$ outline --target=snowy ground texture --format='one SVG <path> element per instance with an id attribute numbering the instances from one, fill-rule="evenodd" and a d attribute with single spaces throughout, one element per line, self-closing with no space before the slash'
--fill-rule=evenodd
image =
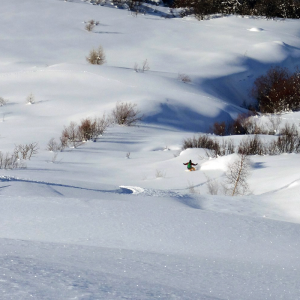
<path id="1" fill-rule="evenodd" d="M 296 20 L 269 20 L 233 17 L 226 17 L 199 22 L 192 18 L 172 19 L 160 17 L 168 13 L 168 8 L 156 7 L 160 12 L 134 17 L 127 10 L 92 5 L 81 1 L 43 0 L 0 0 L 0 96 L 10 101 L 0 108 L 0 151 L 11 152 L 17 144 L 37 142 L 40 150 L 27 164 L 27 169 L 0 170 L 0 299 L 176 299 L 225 300 L 300 299 L 300 198 L 300 157 L 296 154 L 251 157 L 250 195 L 241 197 L 213 196 L 208 193 L 206 176 L 222 181 L 228 164 L 236 155 L 207 160 L 202 149 L 181 150 L 182 140 L 199 132 L 206 132 L 215 121 L 229 120 L 244 111 L 240 105 L 249 99 L 249 92 L 256 77 L 263 74 L 272 65 L 286 66 L 292 70 L 300 61 L 300 22 Z M 96 142 L 88 142 L 76 149 L 66 149 L 53 159 L 54 154 L 44 149 L 51 137 L 58 138 L 64 126 L 82 119 L 107 114 L 121 101 L 136 103 L 145 116 L 143 121 L 136 127 L 113 126 Z M 91 49 L 100 45 L 104 48 L 107 62 L 104 66 L 89 66 L 85 59 Z M 281 115 L 282 121 L 300 126 L 300 112 Z M 197 172 L 186 172 L 183 164 L 190 159 L 199 163 Z M 138 74 L 133 68 L 135 63 L 142 64 L 147 59 L 151 70 Z M 84 30 L 85 22 L 92 19 L 101 22 L 91 33 Z M 178 80 L 178 74 L 187 74 L 193 82 L 186 84 Z M 36 104 L 26 106 L 26 98 L 31 92 L 35 95 Z M 237 143 L 242 137 L 232 137 Z"/>

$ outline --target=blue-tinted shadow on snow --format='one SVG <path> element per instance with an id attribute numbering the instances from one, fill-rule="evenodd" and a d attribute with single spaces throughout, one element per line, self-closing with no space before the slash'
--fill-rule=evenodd
<path id="1" fill-rule="evenodd" d="M 43 185 L 48 186 L 52 188 L 55 187 L 59 187 L 75 189 L 90 191 L 105 193 L 124 194 L 131 194 L 134 192 L 130 190 L 125 188 L 120 188 L 112 190 L 96 189 L 82 187 L 71 185 L 54 183 L 41 181 L 37 181 L 33 180 L 16 178 L 12 177 L 3 176 L 1 177 L 0 178 L 0 182 L 20 182 L 34 184 Z M 56 192 L 62 195 L 62 194 L 58 192 L 55 189 L 55 193 Z"/>
<path id="2" fill-rule="evenodd" d="M 242 106 L 244 102 L 248 104 L 257 102 L 251 97 L 251 91 L 254 85 L 254 81 L 259 77 L 266 74 L 271 67 L 280 67 L 287 68 L 293 72 L 296 66 L 300 66 L 300 60 L 299 56 L 300 52 L 300 48 L 295 47 L 285 43 L 282 43 L 282 50 L 290 54 L 286 59 L 281 62 L 275 63 L 266 63 L 247 57 L 247 53 L 243 56 L 241 56 L 230 66 L 235 67 L 242 67 L 245 71 L 240 72 L 224 76 L 207 79 L 199 78 L 199 80 L 195 79 L 195 82 L 198 83 L 201 90 L 214 97 L 222 100 L 232 105 Z M 293 54 L 298 51 L 297 55 Z"/>
<path id="3" fill-rule="evenodd" d="M 189 107 L 185 106 L 181 106 L 176 103 L 176 105 L 169 104 L 165 103 L 160 103 L 160 110 L 158 113 L 148 116 L 143 119 L 143 123 L 153 124 L 157 124 L 175 128 L 183 131 L 192 132 L 207 132 L 215 121 L 216 119 L 221 120 L 231 120 L 230 114 L 222 109 L 219 114 L 219 115 L 212 117 L 205 115 L 193 110 Z M 201 102 L 198 104 L 201 105 Z"/>

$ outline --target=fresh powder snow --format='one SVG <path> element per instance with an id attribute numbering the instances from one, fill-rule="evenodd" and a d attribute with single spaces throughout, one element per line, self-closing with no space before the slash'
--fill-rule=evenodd
<path id="1" fill-rule="evenodd" d="M 0 152 L 12 153 L 17 145 L 38 143 L 38 153 L 25 163 L 27 167 L 0 171 L 0 299 L 62 299 L 136 299 L 249 300 L 276 299 L 293 300 L 300 299 L 300 174 L 300 154 L 284 154 L 276 156 L 250 156 L 249 194 L 236 197 L 225 196 L 222 192 L 212 196 L 208 190 L 208 181 L 223 182 L 229 164 L 237 158 L 236 154 L 220 157 L 207 157 L 205 149 L 182 149 L 183 140 L 208 131 L 215 121 L 229 121 L 246 112 L 242 104 L 250 100 L 249 94 L 255 80 L 273 66 L 288 67 L 291 71 L 300 61 L 299 20 L 275 20 L 230 16 L 198 22 L 194 17 L 165 18 L 170 8 L 148 4 L 153 9 L 147 14 L 133 15 L 126 9 L 91 4 L 85 1 L 39 0 L 2 0 L 0 14 L 0 97 L 9 101 L 0 108 Z M 77 147 L 54 153 L 46 149 L 50 138 L 58 140 L 65 126 L 83 119 L 110 115 L 116 103 L 135 103 L 144 118 L 135 126 L 112 125 L 95 141 L 88 141 Z M 91 65 L 85 60 L 91 50 L 102 45 L 107 60 L 104 65 Z M 300 125 L 300 112 L 281 114 L 282 123 Z M 187 172 L 184 163 L 191 160 L 199 165 L 195 172 Z M 100 22 L 90 33 L 85 29 L 86 21 L 93 20 Z M 135 65 L 141 67 L 147 59 L 150 69 L 144 72 L 135 71 Z M 230 136 L 236 145 L 244 136 Z M 180 74 L 188 75 L 190 82 L 179 80 Z M 34 103 L 27 105 L 28 95 L 34 95 Z M 274 136 L 261 136 L 265 141 L 272 140 Z M 269 118 L 262 116 L 259 121 L 267 123 Z"/>

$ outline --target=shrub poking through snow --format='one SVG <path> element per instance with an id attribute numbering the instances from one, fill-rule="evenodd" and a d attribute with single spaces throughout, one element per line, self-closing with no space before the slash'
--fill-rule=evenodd
<path id="1" fill-rule="evenodd" d="M 182 73 L 178 74 L 178 80 L 183 82 L 186 83 L 190 83 L 191 81 L 190 77 L 188 75 L 184 74 L 180 74 Z"/>
<path id="2" fill-rule="evenodd" d="M 92 49 L 90 52 L 88 57 L 86 57 L 86 59 L 90 64 L 101 65 L 105 63 L 106 62 L 105 58 L 105 54 L 103 49 L 102 46 L 99 46 L 98 49 Z"/>
<path id="3" fill-rule="evenodd" d="M 31 159 L 33 155 L 37 154 L 38 152 L 39 146 L 38 148 L 38 143 L 34 142 L 32 143 L 26 144 L 22 144 L 16 145 L 14 151 L 14 155 L 19 159 L 25 160 L 29 160 Z"/>
<path id="4" fill-rule="evenodd" d="M 85 142 L 89 140 L 97 141 L 95 140 L 105 132 L 111 123 L 111 120 L 104 115 L 102 117 L 88 118 L 82 119 L 80 124 L 73 122 L 70 123 L 66 128 L 65 126 L 61 134 L 60 141 L 58 144 L 53 137 L 49 142 L 48 141 L 47 150 L 55 152 L 59 151 L 63 151 L 66 147 L 70 147 L 77 148 Z"/>
<path id="5" fill-rule="evenodd" d="M 7 153 L 5 154 L 0 151 L 0 169 L 13 169 L 22 168 L 26 168 L 26 165 L 23 160 L 19 159 L 17 155 L 14 153 Z"/>
<path id="6" fill-rule="evenodd" d="M 0 106 L 3 106 L 7 104 L 8 102 L 9 101 L 1 97 L 0 98 Z"/>
<path id="7" fill-rule="evenodd" d="M 85 26 L 85 29 L 90 32 L 93 31 L 94 27 L 95 29 L 96 23 L 94 20 L 91 20 L 87 22 Z"/>
<path id="8" fill-rule="evenodd" d="M 202 148 L 207 149 L 206 155 L 209 157 L 215 157 L 222 156 L 234 153 L 234 147 L 233 142 L 231 139 L 227 140 L 223 140 L 222 143 L 208 135 L 198 135 L 200 136 L 195 136 L 191 138 L 188 138 L 183 141 L 183 145 L 182 148 L 184 150 L 188 148 Z"/>
<path id="9" fill-rule="evenodd" d="M 29 96 L 28 94 L 28 97 L 26 99 L 27 104 L 34 104 L 35 102 L 35 97 L 31 92 Z"/>
<path id="10" fill-rule="evenodd" d="M 108 127 L 110 125 L 110 121 L 104 114 L 102 118 L 93 118 L 95 119 L 88 118 L 81 120 L 81 124 L 79 126 L 79 132 L 84 141 L 92 140 L 96 140 L 98 136 L 103 135 L 105 131 Z"/>
<path id="11" fill-rule="evenodd" d="M 143 116 L 139 110 L 137 108 L 137 104 L 132 103 L 128 102 L 120 102 L 122 103 L 117 103 L 115 108 L 113 109 L 112 114 L 112 121 L 117 124 L 121 125 L 130 126 L 137 125 L 135 124 L 142 120 Z"/>
<path id="12" fill-rule="evenodd" d="M 292 74 L 285 68 L 277 67 L 273 67 L 268 71 L 266 75 L 261 76 L 254 81 L 254 86 L 252 90 L 252 95 L 258 102 L 259 111 L 263 113 L 279 113 L 287 111 L 297 111 L 300 107 L 300 74 L 299 70 Z"/>
<path id="13" fill-rule="evenodd" d="M 140 73 L 138 72 L 143 73 L 146 71 L 150 70 L 150 68 L 147 58 L 142 64 L 141 68 L 137 63 L 134 64 L 134 68 L 135 72 Z"/>

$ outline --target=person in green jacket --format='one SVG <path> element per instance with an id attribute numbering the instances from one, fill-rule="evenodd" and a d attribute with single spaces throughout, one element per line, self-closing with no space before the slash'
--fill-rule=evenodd
<path id="1" fill-rule="evenodd" d="M 199 165 L 197 164 L 192 163 L 192 162 L 190 159 L 189 162 L 185 163 L 183 163 L 183 165 L 187 165 L 187 169 L 190 171 L 196 171 L 196 170 L 193 166 Z"/>

